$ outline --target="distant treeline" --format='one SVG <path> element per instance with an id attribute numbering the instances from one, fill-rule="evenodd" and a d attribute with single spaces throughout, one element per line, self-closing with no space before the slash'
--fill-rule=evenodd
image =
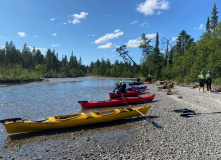
<path id="1" fill-rule="evenodd" d="M 19 82 L 23 81 L 23 82 L 27 81 L 40 80 L 45 77 L 45 78 L 54 77 L 76 77 L 88 75 L 98 76 L 115 77 L 134 77 L 139 75 L 137 68 L 133 65 L 129 63 L 123 63 L 116 60 L 114 64 L 111 64 L 109 59 L 105 60 L 102 58 L 100 61 L 99 59 L 95 62 L 93 62 L 88 66 L 83 65 L 80 57 L 79 61 L 73 54 L 73 51 L 68 61 L 67 56 L 62 57 L 62 61 L 58 59 L 58 52 L 57 54 L 49 49 L 47 51 L 45 57 L 38 48 L 36 51 L 35 47 L 31 50 L 25 43 L 22 51 L 16 48 L 12 41 L 10 43 L 6 42 L 4 49 L 0 49 L 0 82 Z"/>

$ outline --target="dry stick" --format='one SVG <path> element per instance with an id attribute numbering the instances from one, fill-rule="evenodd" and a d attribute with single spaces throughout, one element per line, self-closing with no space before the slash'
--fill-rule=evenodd
<path id="1" fill-rule="evenodd" d="M 141 112 L 135 108 L 133 108 L 135 110 L 139 113 L 145 118 L 149 121 L 147 122 L 149 122 L 155 126 L 157 128 L 164 128 L 158 124 L 157 123 L 153 121 L 149 118 L 146 116 Z M 130 108 L 131 107 L 132 109 L 131 105 L 124 101 L 126 105 L 127 104 Z"/>

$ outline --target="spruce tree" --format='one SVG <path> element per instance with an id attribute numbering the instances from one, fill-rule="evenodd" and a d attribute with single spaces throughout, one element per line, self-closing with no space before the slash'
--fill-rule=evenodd
<path id="1" fill-rule="evenodd" d="M 151 41 L 145 34 L 142 34 L 141 37 L 141 41 L 139 47 L 140 48 L 142 49 L 142 55 L 145 57 L 149 55 L 150 55 L 151 51 L 153 47 L 150 45 Z"/>
<path id="2" fill-rule="evenodd" d="M 214 32 L 216 27 L 218 23 L 218 15 L 216 15 L 220 12 L 217 11 L 216 5 L 214 2 L 214 6 L 212 10 L 211 22 L 211 26 L 210 27 L 213 32 Z"/>
<path id="3" fill-rule="evenodd" d="M 211 33 L 210 26 L 210 21 L 208 16 L 206 26 L 206 32 Z"/>

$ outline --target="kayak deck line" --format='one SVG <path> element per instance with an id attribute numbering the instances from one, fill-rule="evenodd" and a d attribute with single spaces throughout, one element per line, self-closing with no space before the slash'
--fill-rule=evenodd
<path id="1" fill-rule="evenodd" d="M 20 119 L 22 118 L 17 118 L 5 119 L 9 121 L 0 120 L 5 123 L 2 124 L 5 126 L 7 133 L 16 133 L 33 132 L 43 130 L 55 129 L 72 127 L 76 127 L 85 125 L 89 125 L 99 123 L 108 122 L 126 118 L 138 116 L 143 116 L 139 113 L 140 111 L 143 115 L 147 113 L 151 107 L 149 104 L 148 106 L 144 106 L 135 108 L 113 109 L 87 113 L 76 113 L 72 114 L 64 115 L 49 117 L 46 119 L 41 121 L 25 120 Z M 139 112 L 136 111 L 138 110 Z"/>

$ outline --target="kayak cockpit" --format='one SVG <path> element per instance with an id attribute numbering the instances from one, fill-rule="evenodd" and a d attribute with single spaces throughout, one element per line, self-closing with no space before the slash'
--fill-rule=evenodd
<path id="1" fill-rule="evenodd" d="M 72 114 L 66 115 L 56 116 L 53 118 L 61 120 L 66 119 L 72 118 L 71 119 L 80 117 L 81 116 L 83 115 L 80 113 L 78 114 Z"/>

